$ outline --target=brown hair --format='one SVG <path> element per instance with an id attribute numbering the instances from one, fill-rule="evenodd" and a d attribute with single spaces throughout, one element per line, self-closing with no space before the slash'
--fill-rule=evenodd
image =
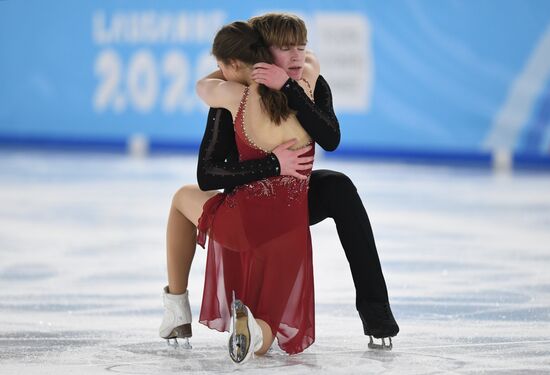
<path id="1" fill-rule="evenodd" d="M 212 50 L 212 54 L 226 65 L 233 59 L 237 60 L 249 65 L 261 62 L 273 63 L 273 59 L 269 50 L 265 44 L 259 33 L 254 30 L 248 23 L 239 21 L 226 25 L 219 30 L 214 39 Z M 286 96 L 281 92 L 277 90 L 273 90 L 260 83 L 259 88 L 262 109 L 268 114 L 270 118 L 275 124 L 279 124 L 293 113 L 289 107 Z"/>
<path id="2" fill-rule="evenodd" d="M 248 21 L 256 31 L 258 31 L 268 46 L 274 46 L 278 47 L 302 45 L 307 44 L 307 29 L 303 20 L 296 15 L 284 13 L 268 13 L 263 15 L 254 17 Z"/>

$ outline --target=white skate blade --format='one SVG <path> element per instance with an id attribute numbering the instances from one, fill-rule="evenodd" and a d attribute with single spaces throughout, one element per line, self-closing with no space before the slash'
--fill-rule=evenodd
<path id="1" fill-rule="evenodd" d="M 177 338 L 183 339 L 183 343 L 181 345 L 181 348 L 186 349 L 192 349 L 189 339 L 192 335 L 191 328 L 191 324 L 184 324 L 186 325 L 179 326 L 173 329 L 169 336 L 165 337 L 168 345 L 174 348 L 179 348 L 180 346 L 178 342 Z"/>
<path id="2" fill-rule="evenodd" d="M 189 338 L 183 338 L 184 340 L 180 347 L 180 345 L 176 337 L 172 338 L 165 339 L 167 340 L 167 344 L 168 346 L 173 348 L 176 349 L 182 348 L 183 349 L 192 349 L 192 347 L 190 343 Z"/>

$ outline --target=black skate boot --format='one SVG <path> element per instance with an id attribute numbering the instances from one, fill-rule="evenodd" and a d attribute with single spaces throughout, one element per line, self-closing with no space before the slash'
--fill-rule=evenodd
<path id="1" fill-rule="evenodd" d="M 364 334 L 369 336 L 370 340 L 368 347 L 371 349 L 375 349 L 392 350 L 392 342 L 391 338 L 397 335 L 399 331 L 399 327 L 393 316 L 389 303 L 371 302 L 363 301 L 358 309 L 359 314 L 363 324 Z M 372 337 L 383 340 L 381 344 L 375 344 Z M 385 342 L 388 338 L 389 343 Z"/>

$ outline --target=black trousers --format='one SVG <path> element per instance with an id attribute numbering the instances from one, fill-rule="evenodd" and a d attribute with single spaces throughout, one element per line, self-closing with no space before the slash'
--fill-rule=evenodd
<path id="1" fill-rule="evenodd" d="M 366 302 L 388 302 L 388 293 L 381 267 L 369 218 L 354 184 L 344 173 L 328 170 L 316 170 L 311 173 L 308 197 L 310 226 L 330 217 L 334 220 L 341 243 L 349 263 L 356 291 L 356 305 L 357 309 Z"/>

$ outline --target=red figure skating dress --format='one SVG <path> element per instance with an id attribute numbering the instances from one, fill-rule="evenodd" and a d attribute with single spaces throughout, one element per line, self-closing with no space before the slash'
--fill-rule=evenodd
<path id="1" fill-rule="evenodd" d="M 309 229 L 308 206 L 307 198 L 310 170 L 302 171 L 309 179 L 302 180 L 289 176 L 277 176 L 239 186 L 230 193 L 220 193 L 209 199 L 203 206 L 203 212 L 198 225 L 198 243 L 204 247 L 207 233 L 209 240 L 203 299 L 199 319 L 201 323 L 219 331 L 229 331 L 232 291 L 235 291 L 236 297 L 249 307 L 255 318 L 264 320 L 270 327 L 282 350 L 290 354 L 302 352 L 314 342 L 314 296 L 311 239 Z M 266 152 L 260 149 L 247 137 L 244 120 L 248 90 L 246 86 L 234 123 L 236 141 L 241 161 L 266 157 Z M 304 155 L 311 156 L 315 153 L 313 148 Z"/>

